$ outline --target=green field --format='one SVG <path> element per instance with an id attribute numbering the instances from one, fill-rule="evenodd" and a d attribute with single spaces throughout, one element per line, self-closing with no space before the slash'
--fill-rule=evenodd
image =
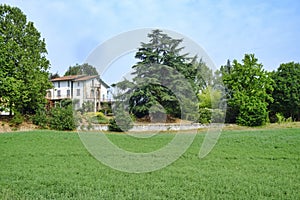
<path id="1" fill-rule="evenodd" d="M 298 199 L 300 195 L 300 128 L 287 128 L 285 129 L 224 131 L 212 152 L 202 160 L 198 158 L 199 149 L 204 137 L 204 133 L 199 133 L 191 146 L 183 156 L 171 165 L 161 170 L 149 173 L 139 174 L 133 174 L 116 171 L 102 164 L 91 156 L 84 147 L 76 133 L 47 131 L 20 132 L 0 134 L 0 199 Z M 163 134 L 157 135 L 150 139 L 130 138 L 121 134 L 109 134 L 110 138 L 119 145 L 132 151 L 150 151 L 167 143 L 174 136 L 171 134 Z"/>

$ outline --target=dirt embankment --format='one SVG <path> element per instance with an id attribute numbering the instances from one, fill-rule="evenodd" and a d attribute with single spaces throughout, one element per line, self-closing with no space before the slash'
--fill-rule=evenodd
<path id="1" fill-rule="evenodd" d="M 38 128 L 37 126 L 33 124 L 29 121 L 28 120 L 17 126 L 13 126 L 10 122 L 10 119 L 12 119 L 8 116 L 0 116 L 0 133 L 10 132 L 15 131 L 27 131 L 34 130 Z"/>

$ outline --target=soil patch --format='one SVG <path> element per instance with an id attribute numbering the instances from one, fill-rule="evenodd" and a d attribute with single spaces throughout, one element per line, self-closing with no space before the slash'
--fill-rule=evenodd
<path id="1" fill-rule="evenodd" d="M 38 126 L 37 126 L 33 124 L 28 120 L 24 121 L 23 123 L 18 126 L 13 126 L 8 122 L 12 119 L 11 118 L 10 116 L 0 116 L 0 133 L 3 133 L 17 131 L 29 131 L 33 130 L 38 129 Z"/>

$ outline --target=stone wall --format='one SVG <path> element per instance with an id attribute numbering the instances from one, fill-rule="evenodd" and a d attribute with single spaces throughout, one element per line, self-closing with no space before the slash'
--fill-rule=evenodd
<path id="1" fill-rule="evenodd" d="M 201 128 L 205 128 L 208 126 L 203 124 L 198 123 L 194 123 L 192 124 L 135 124 L 132 129 L 129 130 L 132 131 L 138 132 L 155 131 L 170 131 L 189 130 L 193 130 Z M 108 126 L 106 125 L 92 125 L 93 126 L 89 129 L 91 130 L 98 131 L 108 131 Z M 81 130 L 80 126 L 77 130 Z M 83 130 L 87 130 L 86 126 Z"/>

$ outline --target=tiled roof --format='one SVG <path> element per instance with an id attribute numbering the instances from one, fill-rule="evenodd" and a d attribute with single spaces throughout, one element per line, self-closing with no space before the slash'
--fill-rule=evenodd
<path id="1" fill-rule="evenodd" d="M 66 76 L 58 78 L 52 79 L 51 80 L 52 82 L 61 81 L 71 81 L 69 80 L 74 81 L 83 81 L 92 79 L 100 77 L 97 75 L 93 76 L 81 75 L 73 75 L 71 76 Z M 109 84 L 108 86 L 104 81 L 99 78 L 99 80 L 101 83 L 102 84 L 107 88 L 109 88 Z"/>
<path id="2" fill-rule="evenodd" d="M 100 76 L 97 75 L 93 76 L 84 76 L 76 78 L 74 81 L 83 81 L 93 79 L 98 77 Z"/>
<path id="3" fill-rule="evenodd" d="M 83 76 L 85 75 L 73 75 L 71 76 L 66 76 L 57 78 L 51 79 L 52 82 L 57 81 L 61 81 L 74 80 Z"/>

